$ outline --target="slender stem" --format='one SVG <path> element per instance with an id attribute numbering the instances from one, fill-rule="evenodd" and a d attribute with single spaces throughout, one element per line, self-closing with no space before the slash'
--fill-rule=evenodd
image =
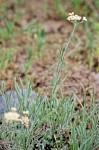
<path id="1" fill-rule="evenodd" d="M 62 51 L 59 62 L 58 63 L 57 69 L 56 73 L 57 73 L 55 78 L 56 78 L 53 88 L 53 92 L 55 92 L 57 85 L 59 81 L 60 75 L 60 71 L 61 71 L 64 59 L 64 57 L 68 49 L 71 39 L 72 38 L 76 28 L 77 24 L 75 23 L 71 34 L 68 40 L 68 44 L 67 42 L 65 49 L 63 50 Z"/>
<path id="2" fill-rule="evenodd" d="M 72 32 L 70 36 L 67 44 L 63 53 L 62 59 L 64 59 L 64 56 L 69 46 L 71 39 L 72 38 L 75 31 L 76 27 L 77 24 L 74 24 L 74 27 Z"/>

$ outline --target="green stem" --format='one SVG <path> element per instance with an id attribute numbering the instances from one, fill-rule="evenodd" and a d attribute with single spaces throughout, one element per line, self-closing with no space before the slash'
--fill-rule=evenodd
<path id="1" fill-rule="evenodd" d="M 56 79 L 53 87 L 52 93 L 54 93 L 56 91 L 57 85 L 59 81 L 60 75 L 60 71 L 61 71 L 64 60 L 64 57 L 67 51 L 72 38 L 76 28 L 77 24 L 75 22 L 73 29 L 73 30 L 68 40 L 68 44 L 67 42 L 65 49 L 62 51 L 59 62 L 58 63 L 56 74 L 56 78 L 55 76 Z"/>

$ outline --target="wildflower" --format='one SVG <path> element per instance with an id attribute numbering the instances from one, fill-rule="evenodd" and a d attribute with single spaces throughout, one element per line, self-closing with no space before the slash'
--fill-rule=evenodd
<path id="1" fill-rule="evenodd" d="M 86 21 L 87 21 L 86 17 L 78 16 L 80 15 L 75 15 L 74 12 L 68 14 L 67 20 L 72 22 L 73 23 L 80 23 Z"/>
<path id="2" fill-rule="evenodd" d="M 10 122 L 11 123 L 15 121 L 19 121 L 20 115 L 16 112 L 9 112 L 4 114 L 4 118 L 5 122 L 8 122 L 6 123 Z"/>
<path id="3" fill-rule="evenodd" d="M 71 16 L 74 15 L 74 12 L 70 13 L 67 15 Z"/>
<path id="4" fill-rule="evenodd" d="M 29 125 L 29 118 L 27 117 L 22 116 L 20 120 L 20 123 L 25 126 L 28 127 Z"/>
<path id="5" fill-rule="evenodd" d="M 83 21 L 87 21 L 86 17 L 83 17 Z"/>
<path id="6" fill-rule="evenodd" d="M 12 112 L 16 112 L 18 110 L 14 107 L 12 107 L 11 110 Z"/>
<path id="7" fill-rule="evenodd" d="M 29 115 L 29 111 L 23 111 L 23 115 Z"/>

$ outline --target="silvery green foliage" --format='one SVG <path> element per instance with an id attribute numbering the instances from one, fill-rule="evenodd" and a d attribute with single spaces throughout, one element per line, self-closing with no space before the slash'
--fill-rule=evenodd
<path id="1" fill-rule="evenodd" d="M 29 107 L 34 100 L 36 96 L 36 93 L 33 91 L 32 90 L 29 94 L 27 89 L 19 89 L 18 91 L 14 91 L 13 89 L 13 91 L 9 91 L 5 92 L 1 97 L 0 95 L 0 116 L 3 115 L 3 114 L 11 109 L 11 107 L 14 107 L 18 108 L 20 107 L 24 109 L 28 107 L 27 106 Z"/>

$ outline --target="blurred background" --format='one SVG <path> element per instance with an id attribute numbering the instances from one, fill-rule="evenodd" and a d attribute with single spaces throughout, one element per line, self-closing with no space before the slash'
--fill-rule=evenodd
<path id="1" fill-rule="evenodd" d="M 41 93 L 48 92 L 50 88 L 50 82 L 52 78 L 53 70 L 52 64 L 56 65 L 59 58 L 59 50 L 68 40 L 68 38 L 72 30 L 73 26 L 70 22 L 67 21 L 67 17 L 69 12 L 74 12 L 80 16 L 84 16 L 89 20 L 85 23 L 79 25 L 77 29 L 70 45 L 68 53 L 66 56 L 64 65 L 62 73 L 62 77 L 68 75 L 67 79 L 62 86 L 65 95 L 69 95 L 70 92 L 74 92 L 79 96 L 77 97 L 82 97 L 82 86 L 88 90 L 88 96 L 90 96 L 90 90 L 94 84 L 96 88 L 96 96 L 99 97 L 99 0 L 70 0 L 72 1 L 64 0 L 4 0 L 0 0 L 0 84 L 5 80 L 5 91 L 9 90 L 14 88 L 14 79 L 15 77 L 18 81 L 20 76 L 24 83 L 32 78 L 33 83 L 33 87 L 37 92 Z"/>

